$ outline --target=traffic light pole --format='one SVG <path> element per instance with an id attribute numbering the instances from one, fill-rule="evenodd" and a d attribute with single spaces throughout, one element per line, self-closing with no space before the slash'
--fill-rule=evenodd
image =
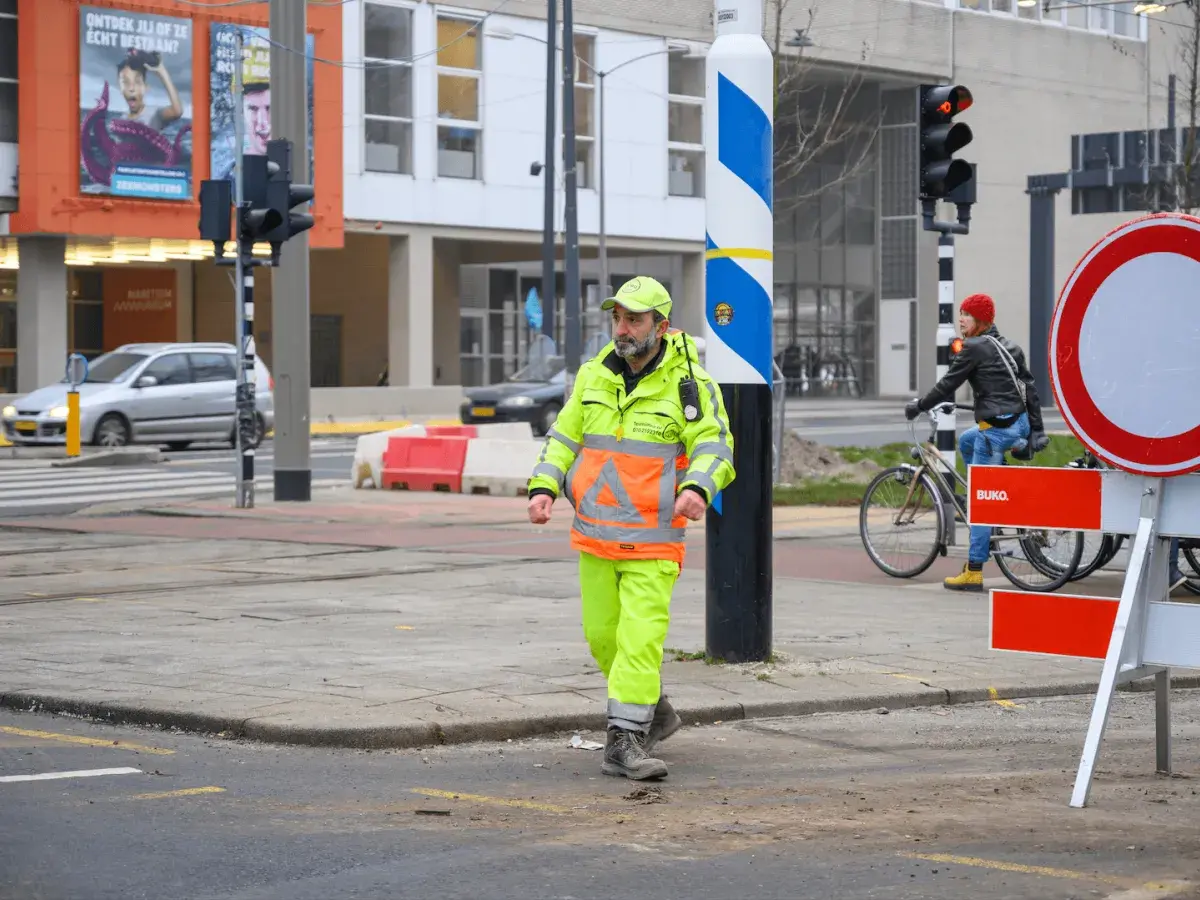
<path id="1" fill-rule="evenodd" d="M 247 431 L 247 421 L 253 430 L 256 415 L 254 365 L 252 345 L 253 325 L 253 267 L 252 244 L 245 247 L 238 230 L 235 268 L 235 339 L 237 348 L 236 363 L 237 367 L 235 396 L 236 412 L 234 447 L 237 459 L 236 504 L 239 508 L 254 508 L 255 454 L 252 430 Z M 234 203 L 240 214 L 245 202 L 244 117 L 241 113 L 243 101 L 243 34 L 238 28 L 235 43 L 234 89 L 235 161 Z"/>
<path id="2" fill-rule="evenodd" d="M 936 336 L 936 377 L 940 381 L 948 371 L 951 353 L 951 343 L 956 335 L 954 324 L 954 265 L 955 243 L 953 234 L 944 233 L 939 236 L 938 253 L 939 260 L 938 283 L 938 324 Z M 956 463 L 956 413 L 952 407 L 948 412 L 937 412 L 936 442 L 939 453 L 949 470 L 954 472 Z"/>
<path id="3" fill-rule="evenodd" d="M 273 284 L 272 313 L 275 423 L 274 428 L 274 498 L 278 501 L 311 501 L 310 412 L 310 350 L 309 245 L 307 233 L 294 236 L 282 257 Z M 270 0 L 272 136 L 292 141 L 292 179 L 305 184 L 308 180 L 306 4 L 295 0 Z"/>

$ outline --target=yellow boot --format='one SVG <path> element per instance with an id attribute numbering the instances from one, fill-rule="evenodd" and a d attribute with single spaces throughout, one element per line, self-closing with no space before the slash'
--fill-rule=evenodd
<path id="1" fill-rule="evenodd" d="M 971 570 L 969 564 L 964 564 L 962 572 L 958 575 L 944 579 L 944 587 L 949 590 L 971 592 L 983 592 L 982 570 Z"/>

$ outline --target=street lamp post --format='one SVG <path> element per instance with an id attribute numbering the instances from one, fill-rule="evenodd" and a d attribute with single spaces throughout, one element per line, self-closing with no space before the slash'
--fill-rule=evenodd
<path id="1" fill-rule="evenodd" d="M 597 141 L 599 158 L 598 163 L 599 224 L 598 233 L 598 249 L 600 272 L 600 287 L 602 298 L 610 296 L 609 272 L 606 227 L 605 151 L 606 131 L 605 104 L 605 91 L 606 77 L 621 68 L 634 62 L 663 54 L 678 55 L 687 55 L 690 49 L 685 46 L 675 45 L 635 57 L 604 71 L 593 69 L 599 80 L 599 136 Z"/>

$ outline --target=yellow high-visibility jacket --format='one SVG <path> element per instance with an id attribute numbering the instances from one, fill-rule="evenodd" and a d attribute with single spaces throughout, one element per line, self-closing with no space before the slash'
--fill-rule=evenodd
<path id="1" fill-rule="evenodd" d="M 673 516 L 677 493 L 691 486 L 701 489 L 708 503 L 734 479 L 733 442 L 720 388 L 699 365 L 693 341 L 679 333 L 668 333 L 664 353 L 656 368 L 641 378 L 627 397 L 622 362 L 611 341 L 598 355 L 581 366 L 570 397 L 550 431 L 529 483 L 529 490 L 546 489 L 556 497 L 563 493 L 576 511 L 570 540 L 573 548 L 606 559 L 668 559 L 683 565 L 686 518 Z M 687 422 L 679 395 L 679 383 L 689 377 L 688 361 L 699 390 L 700 415 L 695 421 Z"/>

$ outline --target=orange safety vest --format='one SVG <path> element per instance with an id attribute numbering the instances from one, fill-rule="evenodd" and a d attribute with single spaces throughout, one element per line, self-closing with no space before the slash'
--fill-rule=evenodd
<path id="1" fill-rule="evenodd" d="M 680 443 L 666 443 L 618 438 L 610 435 L 584 434 L 580 450 L 566 477 L 564 494 L 576 511 L 571 531 L 571 548 L 606 559 L 658 559 L 674 561 L 683 567 L 687 518 L 674 515 L 677 485 L 687 471 L 688 462 L 684 446 Z"/>

